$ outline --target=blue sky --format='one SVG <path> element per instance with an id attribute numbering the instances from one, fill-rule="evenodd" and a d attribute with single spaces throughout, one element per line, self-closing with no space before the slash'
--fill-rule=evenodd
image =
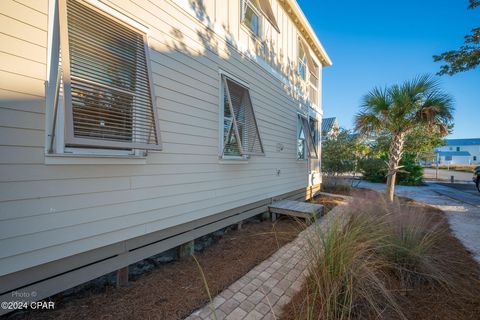
<path id="1" fill-rule="evenodd" d="M 440 64 L 433 62 L 432 55 L 458 48 L 463 42 L 463 37 L 473 28 L 480 25 L 480 8 L 473 10 L 467 10 L 468 0 L 404 0 L 400 1 L 378 0 L 357 1 L 349 0 L 297 0 L 335 65 L 323 70 L 323 104 L 325 117 L 336 116 L 342 127 L 352 128 L 353 116 L 357 112 L 362 96 L 375 86 L 381 86 L 399 83 L 412 78 L 419 74 L 438 72 Z M 478 115 L 480 111 L 480 66 L 475 70 L 451 76 L 440 77 L 443 88 L 455 98 L 455 128 L 450 138 L 480 137 L 480 124 Z"/>

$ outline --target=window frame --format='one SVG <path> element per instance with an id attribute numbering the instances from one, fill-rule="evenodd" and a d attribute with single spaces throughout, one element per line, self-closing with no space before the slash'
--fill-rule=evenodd
<path id="1" fill-rule="evenodd" d="M 303 81 L 307 82 L 308 73 L 310 72 L 308 67 L 307 58 L 307 54 L 306 49 L 308 48 L 304 48 L 303 42 L 299 35 L 297 35 L 297 72 L 300 77 Z M 301 59 L 300 54 L 300 50 L 304 51 L 303 52 L 303 59 Z M 303 77 L 301 72 L 300 71 L 301 66 L 303 66 Z"/>
<path id="2" fill-rule="evenodd" d="M 305 100 L 309 100 L 312 105 L 319 106 L 320 104 L 320 70 L 319 63 L 312 57 L 312 53 L 309 45 L 301 35 L 297 32 L 297 73 L 299 77 L 303 83 L 305 90 L 304 94 Z M 302 50 L 304 55 L 302 60 L 300 54 L 300 50 Z M 302 75 L 301 68 L 303 68 L 304 72 L 303 77 Z M 313 94 L 314 96 L 313 100 L 312 98 Z"/>
<path id="3" fill-rule="evenodd" d="M 218 156 L 220 160 L 234 160 L 247 161 L 252 156 L 265 156 L 265 152 L 260 132 L 254 111 L 252 110 L 254 125 L 256 128 L 260 145 L 263 152 L 262 154 L 254 153 L 250 154 L 246 154 L 232 155 L 224 155 L 225 141 L 225 136 L 224 132 L 225 128 L 225 83 L 228 80 L 235 83 L 240 86 L 247 90 L 250 99 L 251 107 L 253 109 L 253 104 L 251 100 L 250 91 L 251 91 L 250 87 L 248 83 L 229 73 L 219 69 L 219 149 Z"/>
<path id="4" fill-rule="evenodd" d="M 227 77 L 231 79 L 240 84 L 249 90 L 250 90 L 249 84 L 246 82 L 222 70 L 219 70 L 219 151 L 218 156 L 220 160 L 233 160 L 248 161 L 250 157 L 249 155 L 224 155 L 225 140 L 224 131 L 224 126 L 225 116 L 224 118 L 225 110 L 225 93 L 223 77 Z"/>
<path id="5" fill-rule="evenodd" d="M 320 69 L 317 63 L 314 60 L 315 70 L 309 70 L 308 77 L 308 96 L 311 103 L 316 106 L 319 106 L 319 98 L 320 76 Z M 315 96 L 312 100 L 312 95 L 316 95 Z"/>
<path id="6" fill-rule="evenodd" d="M 312 122 L 314 123 L 315 127 L 313 128 L 314 130 L 312 134 L 312 139 L 313 139 L 312 143 L 315 145 L 317 153 L 317 157 L 312 159 L 317 159 L 321 156 L 319 156 L 318 147 L 320 139 L 319 128 L 319 122 L 317 118 L 310 116 L 309 115 L 308 121 L 310 126 L 310 130 L 312 130 Z"/>
<path id="7" fill-rule="evenodd" d="M 260 9 L 256 7 L 253 3 L 256 0 L 240 0 L 240 25 L 247 30 L 247 32 L 253 36 L 257 41 L 262 41 L 264 37 L 264 20 L 265 18 Z M 251 7 L 250 8 L 258 18 L 258 34 L 254 32 L 246 22 L 245 22 L 247 7 Z"/>
<path id="8" fill-rule="evenodd" d="M 319 120 L 315 117 L 298 112 L 297 115 L 297 119 L 296 146 L 296 155 L 297 161 L 306 161 L 310 159 L 320 159 L 319 144 L 320 139 L 319 130 Z M 305 134 L 305 139 L 303 139 L 303 146 L 304 150 L 303 155 L 303 159 L 298 157 L 299 154 L 298 143 L 300 139 L 300 132 L 304 126 L 302 122 L 302 118 L 306 120 L 308 124 L 308 132 L 303 130 L 304 136 Z M 315 149 L 316 157 L 310 155 L 309 141 L 306 140 L 311 139 L 310 142 Z M 312 119 L 316 124 L 315 130 L 312 135 L 311 128 L 311 123 Z"/>
<path id="9" fill-rule="evenodd" d="M 303 130 L 304 135 L 305 137 L 303 140 L 303 156 L 301 159 L 299 156 L 299 148 L 300 133 L 302 130 L 303 126 L 301 118 L 308 118 L 309 117 L 301 113 L 297 113 L 297 126 L 295 143 L 296 149 L 296 160 L 299 161 L 307 161 L 308 159 L 307 149 L 308 147 L 306 139 L 307 139 L 307 133 Z"/>
<path id="10" fill-rule="evenodd" d="M 97 156 L 142 157 L 146 156 L 146 150 L 162 150 L 162 142 L 159 124 L 159 119 L 153 81 L 148 40 L 149 36 L 149 29 L 135 20 L 96 0 L 74 0 L 80 4 L 87 7 L 135 32 L 143 38 L 143 52 L 145 56 L 146 73 L 149 83 L 153 125 L 157 140 L 156 144 L 115 141 L 103 141 L 95 138 L 87 139 L 79 137 L 74 137 L 73 124 L 73 112 L 70 77 L 70 60 L 69 55 L 62 56 L 60 67 L 60 52 L 69 52 L 67 6 L 67 0 L 55 0 L 50 3 L 49 13 L 53 16 L 49 22 L 49 78 L 46 98 L 47 102 L 46 133 L 46 154 L 50 156 L 61 155 Z M 57 86 L 56 78 L 61 75 L 63 88 L 58 98 L 58 105 L 55 106 L 52 87 Z M 135 135 L 134 124 L 131 136 Z"/>

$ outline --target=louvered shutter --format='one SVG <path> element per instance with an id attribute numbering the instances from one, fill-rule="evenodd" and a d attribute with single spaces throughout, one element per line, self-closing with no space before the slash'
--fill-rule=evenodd
<path id="1" fill-rule="evenodd" d="M 61 0 L 60 5 L 60 18 L 62 63 L 67 125 L 66 144 L 76 146 L 101 147 L 127 149 L 161 149 L 160 137 L 157 118 L 153 103 L 146 36 L 133 28 L 93 7 L 75 0 Z"/>
<path id="2" fill-rule="evenodd" d="M 309 46 L 303 38 L 299 37 L 300 43 L 303 48 L 306 57 L 307 63 L 310 73 L 317 74 L 318 74 L 318 68 L 314 62 L 312 57 L 311 54 Z"/>
<path id="3" fill-rule="evenodd" d="M 272 9 L 269 0 L 256 0 L 264 16 L 270 23 L 277 32 L 280 33 L 280 29 L 279 28 Z"/>
<path id="4" fill-rule="evenodd" d="M 313 156 L 313 158 L 318 158 L 318 122 L 317 120 L 313 118 L 309 118 L 309 125 L 312 142 L 312 146 L 313 145 L 315 149 L 315 153 Z"/>
<path id="5" fill-rule="evenodd" d="M 317 148 L 314 142 L 308 119 L 304 117 L 299 115 L 301 127 L 305 135 L 305 138 L 307 145 L 308 158 L 318 158 Z"/>
<path id="6" fill-rule="evenodd" d="M 224 76 L 222 78 L 224 89 L 225 106 L 229 109 L 225 112 L 225 116 L 231 116 L 231 121 L 224 141 L 224 153 L 227 148 L 232 149 L 237 148 L 241 155 L 264 155 L 264 151 L 257 124 L 250 96 L 248 89 Z"/>

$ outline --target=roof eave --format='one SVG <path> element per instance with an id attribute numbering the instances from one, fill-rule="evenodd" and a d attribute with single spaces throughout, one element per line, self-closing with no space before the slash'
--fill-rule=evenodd
<path id="1" fill-rule="evenodd" d="M 332 65 L 333 63 L 317 36 L 296 0 L 279 0 L 279 2 L 285 4 L 289 6 L 293 12 L 293 15 L 299 20 L 293 22 L 297 23 L 300 22 L 300 25 L 304 28 L 299 28 L 301 32 L 309 37 L 305 37 L 308 43 L 315 49 L 314 51 L 321 62 L 323 66 L 327 67 Z"/>

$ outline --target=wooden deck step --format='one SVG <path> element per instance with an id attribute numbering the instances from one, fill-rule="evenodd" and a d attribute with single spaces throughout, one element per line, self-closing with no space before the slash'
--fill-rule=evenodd
<path id="1" fill-rule="evenodd" d="M 317 217 L 318 216 L 323 214 L 323 205 L 305 202 L 289 200 L 280 200 L 272 203 L 269 207 L 269 211 L 273 214 L 280 214 L 292 216 L 304 219 L 308 222 Z"/>

